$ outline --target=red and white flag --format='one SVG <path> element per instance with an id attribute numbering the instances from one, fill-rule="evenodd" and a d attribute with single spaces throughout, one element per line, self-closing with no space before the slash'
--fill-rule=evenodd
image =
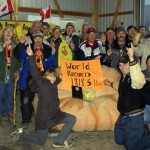
<path id="1" fill-rule="evenodd" d="M 40 10 L 41 19 L 42 23 L 45 18 L 50 18 L 51 16 L 51 9 L 49 5 L 48 7 Z"/>
<path id="2" fill-rule="evenodd" d="M 0 6 L 0 17 L 14 11 L 14 10 L 11 0 L 6 0 L 6 2 L 5 2 L 1 5 Z"/>

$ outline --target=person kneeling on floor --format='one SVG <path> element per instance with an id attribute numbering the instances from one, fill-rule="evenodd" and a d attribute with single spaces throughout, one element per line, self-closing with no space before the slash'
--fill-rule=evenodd
<path id="1" fill-rule="evenodd" d="M 115 125 L 114 133 L 115 141 L 116 143 L 120 145 L 124 145 L 127 150 L 145 150 L 150 149 L 150 135 L 145 133 L 147 132 L 147 131 L 145 127 L 144 118 L 144 109 L 145 105 L 143 101 L 144 101 L 141 97 L 141 91 L 144 86 L 146 82 L 145 78 L 142 72 L 141 71 L 140 65 L 135 61 L 133 56 L 134 54 L 134 49 L 132 44 L 131 43 L 131 48 L 127 48 L 127 56 L 121 57 L 119 61 L 119 68 L 122 74 L 120 81 L 118 90 L 119 94 L 118 102 L 117 106 L 118 110 L 120 113 L 120 115 Z"/>
<path id="2" fill-rule="evenodd" d="M 35 58 L 32 50 L 29 45 L 26 52 L 27 52 L 30 66 L 31 74 L 35 81 L 36 85 L 36 90 L 39 98 L 37 110 L 35 118 L 35 127 L 37 130 L 37 134 L 36 136 L 28 135 L 23 132 L 19 130 L 18 139 L 21 142 L 31 143 L 33 144 L 40 145 L 44 145 L 47 139 L 48 135 L 49 128 L 50 128 L 58 124 L 64 124 L 63 128 L 61 130 L 57 136 L 55 138 L 52 145 L 54 147 L 69 147 L 69 146 L 66 141 L 66 140 L 76 121 L 76 117 L 70 114 L 61 111 L 59 107 L 60 102 L 58 96 L 58 92 L 57 85 L 61 82 L 61 78 L 56 77 L 56 73 L 54 69 L 49 69 L 45 71 L 44 76 L 41 75 L 35 62 Z"/>

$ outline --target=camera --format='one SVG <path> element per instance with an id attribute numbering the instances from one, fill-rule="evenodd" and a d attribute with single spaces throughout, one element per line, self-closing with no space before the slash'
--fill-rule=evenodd
<path id="1" fill-rule="evenodd" d="M 129 48 L 131 48 L 131 43 L 128 43 L 126 47 Z"/>

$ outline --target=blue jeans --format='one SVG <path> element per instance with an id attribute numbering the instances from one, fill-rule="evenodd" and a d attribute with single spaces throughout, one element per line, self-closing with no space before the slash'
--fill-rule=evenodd
<path id="1" fill-rule="evenodd" d="M 146 124 L 150 123 L 150 105 L 146 105 L 144 111 L 144 121 Z"/>
<path id="2" fill-rule="evenodd" d="M 0 115 L 1 117 L 3 113 L 6 114 L 12 114 L 13 110 L 13 106 L 14 94 L 14 83 L 4 83 L 0 82 Z"/>
<path id="3" fill-rule="evenodd" d="M 69 114 L 66 113 L 66 117 L 59 122 L 57 123 L 59 124 L 63 123 L 64 125 L 62 129 L 58 135 L 54 140 L 54 143 L 59 144 L 64 144 L 64 142 L 67 138 L 74 125 L 76 121 L 76 119 L 73 115 Z M 44 129 L 46 130 L 37 130 L 37 134 L 35 136 L 26 134 L 24 133 L 19 134 L 19 141 L 22 142 L 34 144 L 39 145 L 44 145 L 47 139 L 48 135 L 48 129 Z"/>
<path id="4" fill-rule="evenodd" d="M 141 115 L 129 117 L 129 116 L 125 118 L 121 116 L 120 115 L 115 125 L 114 134 L 115 142 L 120 145 L 124 145 L 127 150 L 145 150 L 150 148 L 150 135 L 145 133 L 147 132 L 146 130 L 144 122 L 144 117 L 142 113 Z"/>

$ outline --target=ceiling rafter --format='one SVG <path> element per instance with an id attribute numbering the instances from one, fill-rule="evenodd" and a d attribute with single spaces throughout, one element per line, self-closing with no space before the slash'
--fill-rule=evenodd
<path id="1" fill-rule="evenodd" d="M 59 5 L 58 1 L 56 0 L 54 0 L 54 3 L 57 9 L 58 13 L 62 19 L 63 17 L 64 19 L 64 16 Z"/>

